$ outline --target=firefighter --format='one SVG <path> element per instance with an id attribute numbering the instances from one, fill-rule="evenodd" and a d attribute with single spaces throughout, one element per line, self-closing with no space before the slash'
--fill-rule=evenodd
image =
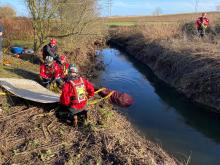
<path id="1" fill-rule="evenodd" d="M 207 18 L 207 14 L 206 13 L 202 13 L 202 16 L 197 19 L 196 22 L 196 26 L 198 33 L 200 37 L 204 37 L 206 30 L 209 25 L 209 19 Z"/>
<path id="2" fill-rule="evenodd" d="M 62 79 L 62 80 L 66 81 L 66 80 L 68 73 L 68 69 L 70 65 L 67 61 L 66 58 L 66 56 L 65 55 L 61 55 L 60 57 L 60 61 L 59 65 L 60 69 L 60 76 Z"/>
<path id="3" fill-rule="evenodd" d="M 44 65 L 43 63 L 40 67 L 40 76 L 42 80 L 43 85 L 47 88 L 49 88 L 51 83 L 54 82 L 56 82 L 59 87 L 61 88 L 63 84 L 63 83 L 60 76 L 60 71 L 59 66 L 53 59 L 53 57 L 49 56 L 47 56 L 45 60 Z"/>
<path id="4" fill-rule="evenodd" d="M 67 111 L 69 119 L 70 118 L 73 122 L 73 124 L 76 128 L 78 125 L 78 116 L 76 116 L 80 113 L 84 113 L 84 119 L 87 120 L 87 111 L 86 109 L 88 98 L 94 96 L 94 86 L 86 79 L 79 76 L 78 71 L 75 65 L 70 65 L 69 70 L 67 81 L 65 83 L 63 87 L 61 97 L 60 96 L 61 111 Z"/>

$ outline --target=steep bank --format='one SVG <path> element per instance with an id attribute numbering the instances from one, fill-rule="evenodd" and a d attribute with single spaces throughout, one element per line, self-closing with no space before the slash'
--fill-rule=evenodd
<path id="1" fill-rule="evenodd" d="M 187 97 L 192 101 L 205 105 L 211 109 L 209 110 L 214 110 L 220 113 L 220 50 L 217 44 L 206 41 L 198 40 L 183 39 L 171 37 L 166 39 L 160 39 L 152 40 L 147 38 L 142 32 L 138 31 L 120 31 L 115 33 L 112 33 L 109 42 L 110 44 L 115 45 L 119 47 L 138 60 L 143 63 L 150 67 L 159 78 L 169 84 Z"/>

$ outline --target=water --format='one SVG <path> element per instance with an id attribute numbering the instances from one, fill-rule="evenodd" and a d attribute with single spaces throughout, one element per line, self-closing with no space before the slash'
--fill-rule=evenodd
<path id="1" fill-rule="evenodd" d="M 182 160 L 186 160 L 191 155 L 191 165 L 215 165 L 220 164 L 220 116 L 209 112 L 198 106 L 192 104 L 184 97 L 179 95 L 176 91 L 157 79 L 153 73 L 145 66 L 130 58 L 117 50 L 108 48 L 99 52 L 101 57 L 106 65 L 106 70 L 100 73 L 100 75 L 95 82 L 99 82 L 99 85 L 104 86 L 124 92 L 126 92 L 133 96 L 136 103 L 127 109 L 121 109 L 136 128 L 140 130 L 141 133 L 149 139 L 159 144 L 172 155 Z"/>

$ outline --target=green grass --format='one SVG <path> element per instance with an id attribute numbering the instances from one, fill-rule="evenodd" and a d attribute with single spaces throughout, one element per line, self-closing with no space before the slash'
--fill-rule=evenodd
<path id="1" fill-rule="evenodd" d="M 18 46 L 32 48 L 33 46 L 33 41 L 19 40 L 13 40 L 12 42 L 11 40 L 11 45 L 14 46 Z"/>
<path id="2" fill-rule="evenodd" d="M 13 57 L 13 55 L 6 54 L 5 53 L 3 57 L 5 62 L 6 61 L 11 65 L 7 66 L 0 66 L 0 78 L 25 78 L 36 79 L 39 72 L 39 65 L 33 64 L 32 63 L 28 61 L 24 61 L 24 60 Z"/>
<path id="3" fill-rule="evenodd" d="M 176 24 L 177 22 L 172 21 L 168 22 L 164 21 L 165 22 L 159 21 L 145 21 L 141 22 L 142 21 L 138 22 L 109 22 L 106 24 L 110 27 L 118 27 L 122 26 L 126 27 L 125 26 L 129 27 L 138 25 L 138 24 L 153 25 L 157 25 L 161 24 L 165 25 Z"/>
<path id="4" fill-rule="evenodd" d="M 108 22 L 107 25 L 112 27 L 113 26 L 135 26 L 136 24 L 136 22 Z"/>

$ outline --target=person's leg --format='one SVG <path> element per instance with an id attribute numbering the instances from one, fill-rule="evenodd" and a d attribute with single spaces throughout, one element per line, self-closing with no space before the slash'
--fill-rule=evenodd
<path id="1" fill-rule="evenodd" d="M 57 86 L 61 89 L 64 83 L 62 79 L 60 78 L 58 79 L 56 79 Z"/>
<path id="2" fill-rule="evenodd" d="M 76 113 L 73 117 L 73 123 L 74 127 L 77 127 L 78 125 L 78 117 Z"/>
<path id="3" fill-rule="evenodd" d="M 86 109 L 84 112 L 84 118 L 86 122 L 88 119 L 88 111 Z"/>
<path id="4" fill-rule="evenodd" d="M 44 79 L 43 77 L 42 82 L 43 86 L 49 89 L 51 81 L 50 79 Z"/>
<path id="5" fill-rule="evenodd" d="M 205 35 L 205 33 L 206 29 L 204 27 L 202 30 L 202 37 L 206 36 Z"/>
<path id="6" fill-rule="evenodd" d="M 62 105 L 58 105 L 60 106 L 57 108 L 56 114 L 58 118 L 62 121 L 66 121 L 68 118 L 68 107 Z"/>

